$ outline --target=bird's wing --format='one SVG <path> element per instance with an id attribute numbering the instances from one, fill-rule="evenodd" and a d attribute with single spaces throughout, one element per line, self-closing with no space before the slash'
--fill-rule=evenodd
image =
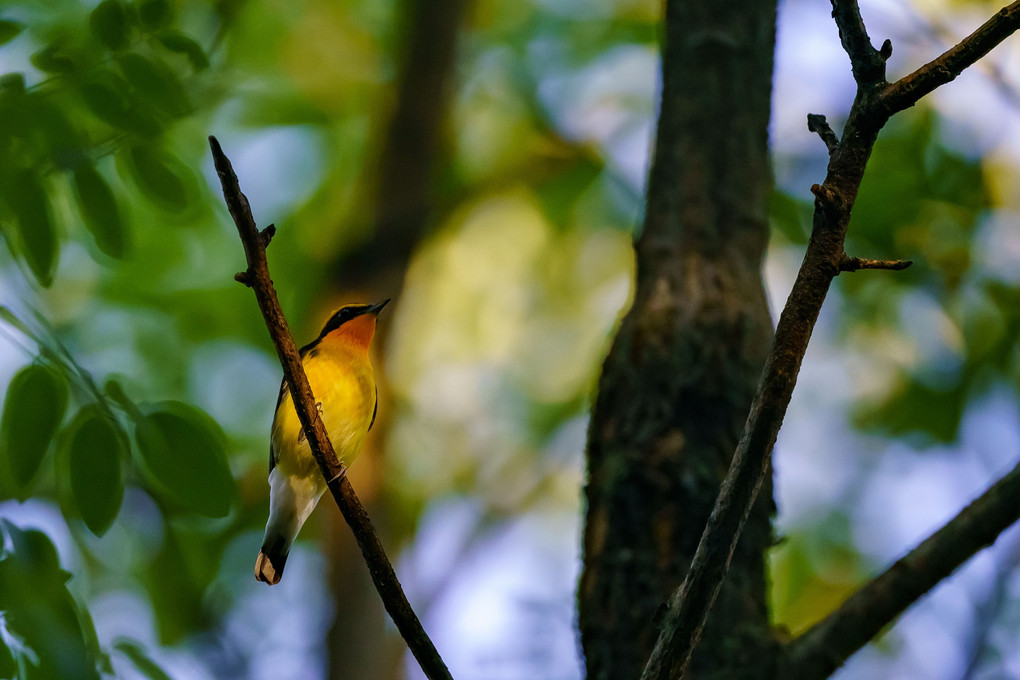
<path id="1" fill-rule="evenodd" d="M 281 385 L 278 397 L 274 411 L 274 423 L 284 396 L 288 391 L 287 381 L 284 379 L 281 383 Z M 269 473 L 273 472 L 276 463 L 275 454 L 272 441 L 272 431 L 271 429 L 270 440 Z"/>
<path id="2" fill-rule="evenodd" d="M 375 393 L 375 402 L 374 404 L 372 418 L 369 426 L 368 431 L 370 431 L 376 419 L 378 407 L 378 389 L 376 386 Z"/>
<path id="3" fill-rule="evenodd" d="M 274 412 L 274 423 L 277 416 L 277 412 L 288 389 L 287 380 L 282 380 L 280 389 Z M 320 343 L 321 337 L 299 349 L 299 355 L 303 361 L 308 353 L 314 349 Z M 272 434 L 271 432 L 270 441 L 269 473 L 271 473 L 275 466 L 276 462 L 272 442 Z"/>

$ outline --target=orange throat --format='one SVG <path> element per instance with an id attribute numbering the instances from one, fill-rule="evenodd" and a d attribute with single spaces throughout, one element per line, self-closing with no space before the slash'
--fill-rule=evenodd
<path id="1" fill-rule="evenodd" d="M 363 314 L 343 324 L 324 337 L 321 343 L 326 344 L 336 343 L 367 350 L 373 338 L 376 326 L 376 317 L 372 314 Z"/>

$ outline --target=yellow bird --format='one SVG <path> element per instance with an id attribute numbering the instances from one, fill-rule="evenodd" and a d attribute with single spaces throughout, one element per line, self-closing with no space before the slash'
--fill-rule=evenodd
<path id="1" fill-rule="evenodd" d="M 300 350 L 303 366 L 313 393 L 319 413 L 339 461 L 348 466 L 358 454 L 375 419 L 377 404 L 377 390 L 368 350 L 375 331 L 377 316 L 389 300 L 372 305 L 363 304 L 344 306 L 330 317 L 317 339 Z M 279 582 L 293 541 L 327 486 L 311 451 L 295 410 L 288 386 L 285 380 L 281 386 L 271 431 L 270 466 L 270 512 L 263 543 L 255 564 L 255 578 L 272 586 Z"/>

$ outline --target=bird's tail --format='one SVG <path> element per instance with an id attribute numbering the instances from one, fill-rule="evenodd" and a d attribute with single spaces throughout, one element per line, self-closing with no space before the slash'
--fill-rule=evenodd
<path id="1" fill-rule="evenodd" d="M 314 507 L 325 486 L 318 474 L 308 478 L 288 477 L 281 472 L 280 467 L 275 467 L 270 474 L 271 497 L 270 506 L 270 515 L 261 549 L 255 564 L 255 579 L 273 586 L 280 581 L 293 542 L 302 526 Z"/>
<path id="2" fill-rule="evenodd" d="M 255 564 L 255 578 L 259 581 L 272 585 L 277 584 L 282 577 L 292 542 L 280 533 L 271 534 L 268 530 Z"/>

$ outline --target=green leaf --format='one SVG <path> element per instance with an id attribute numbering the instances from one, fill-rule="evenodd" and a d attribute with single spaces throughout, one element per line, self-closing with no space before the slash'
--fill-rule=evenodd
<path id="1" fill-rule="evenodd" d="M 26 84 L 24 74 L 17 72 L 3 74 L 0 78 L 0 90 L 21 94 L 26 91 Z"/>
<path id="2" fill-rule="evenodd" d="M 879 403 L 863 407 L 855 416 L 857 427 L 879 432 L 888 436 L 902 436 L 908 434 L 919 434 L 941 443 L 951 443 L 956 440 L 967 399 L 966 386 L 962 384 L 948 385 L 938 388 L 927 385 L 909 376 L 889 395 Z"/>
<path id="3" fill-rule="evenodd" d="M 130 28 L 128 12 L 119 0 L 104 0 L 92 12 L 89 19 L 90 28 L 98 40 L 107 48 L 114 51 L 118 51 L 126 47 L 130 39 Z"/>
<path id="4" fill-rule="evenodd" d="M 74 181 L 75 191 L 82 217 L 86 227 L 93 236 L 99 249 L 106 254 L 117 259 L 123 258 L 126 248 L 127 232 L 114 195 L 106 181 L 93 165 L 87 163 L 77 166 L 74 172 Z"/>
<path id="5" fill-rule="evenodd" d="M 126 454 L 124 440 L 117 425 L 97 406 L 91 405 L 82 409 L 70 428 L 69 455 L 70 485 L 75 504 L 89 530 L 97 536 L 103 535 L 117 516 L 124 494 L 124 488 L 121 471 L 121 460 Z"/>
<path id="6" fill-rule="evenodd" d="M 50 368 L 36 364 L 24 368 L 16 374 L 9 384 L 0 425 L 0 456 L 9 471 L 18 499 L 23 500 L 28 497 L 30 484 L 39 468 L 65 412 L 68 398 L 68 386 L 63 376 Z"/>
<path id="7" fill-rule="evenodd" d="M 44 580 L 48 579 L 60 584 L 65 583 L 70 574 L 61 570 L 58 553 L 52 542 L 44 532 L 34 529 L 22 529 L 8 520 L 0 520 L 0 527 L 10 540 L 8 552 L 4 554 L 3 560 L 16 560 L 25 572 Z M 0 607 L 6 609 L 6 604 Z"/>
<path id="8" fill-rule="evenodd" d="M 185 55 L 191 63 L 196 72 L 209 67 L 209 60 L 201 46 L 195 41 L 179 31 L 169 31 L 159 34 L 157 37 L 160 43 L 169 51 Z"/>
<path id="9" fill-rule="evenodd" d="M 40 70 L 49 73 L 67 73 L 72 72 L 75 68 L 75 61 L 69 54 L 59 47 L 55 45 L 50 45 L 30 55 L 30 60 L 33 65 Z"/>
<path id="10" fill-rule="evenodd" d="M 179 167 L 173 158 L 153 147 L 140 145 L 128 149 L 127 158 L 134 181 L 141 192 L 155 204 L 171 212 L 182 212 L 187 206 L 187 186 L 182 176 L 187 170 Z"/>
<path id="11" fill-rule="evenodd" d="M 168 0 L 142 0 L 138 6 L 138 15 L 142 26 L 148 30 L 154 30 L 162 28 L 168 25 L 173 17 L 172 8 Z"/>
<path id="12" fill-rule="evenodd" d="M 98 650 L 94 630 L 91 619 L 77 604 L 65 585 L 71 574 L 61 570 L 57 553 L 48 536 L 35 529 L 24 530 L 5 520 L 0 520 L 0 527 L 8 539 L 7 550 L 0 559 L 0 604 L 6 628 L 33 652 L 26 657 L 25 678 L 43 678 L 47 680 L 74 678 L 100 680 L 95 667 Z"/>
<path id="13" fill-rule="evenodd" d="M 61 680 L 71 678 L 78 680 L 100 680 L 100 675 L 96 668 L 97 660 L 89 648 L 88 634 L 83 628 L 77 604 L 66 588 L 62 586 L 34 600 L 23 596 L 21 606 L 5 615 L 10 630 L 24 640 L 34 653 L 34 663 L 26 665 L 26 680 Z M 32 579 L 26 579 L 22 587 L 27 589 L 33 585 Z"/>
<path id="14" fill-rule="evenodd" d="M 0 45 L 8 43 L 20 34 L 24 30 L 25 25 L 19 22 L 0 19 Z"/>
<path id="15" fill-rule="evenodd" d="M 9 679 L 14 678 L 17 673 L 17 665 L 12 652 L 0 637 L 0 678 L 5 679 Z"/>
<path id="16" fill-rule="evenodd" d="M 83 144 L 83 140 L 71 118 L 68 114 L 68 108 L 55 102 L 52 97 L 48 97 L 36 90 L 28 94 L 26 99 L 30 104 L 30 112 L 34 119 L 34 125 L 42 134 L 52 160 L 57 167 L 62 168 L 70 161 L 79 157 Z"/>
<path id="17" fill-rule="evenodd" d="M 26 169 L 17 174 L 7 186 L 5 197 L 15 216 L 22 253 L 33 274 L 43 287 L 51 285 L 59 254 L 59 244 L 57 238 L 56 227 L 52 219 L 48 197 L 40 179 L 34 172 Z"/>
<path id="18" fill-rule="evenodd" d="M 120 637 L 114 642 L 113 647 L 122 653 L 133 663 L 140 673 L 151 680 L 173 680 L 170 676 L 149 657 L 142 645 L 135 641 L 124 637 Z"/>
<path id="19" fill-rule="evenodd" d="M 137 53 L 128 53 L 118 59 L 121 70 L 128 82 L 156 108 L 161 110 L 171 117 L 178 118 L 188 114 L 193 109 L 182 84 L 173 71 L 163 63 L 146 57 Z"/>
<path id="20" fill-rule="evenodd" d="M 149 111 L 129 97 L 129 85 L 122 77 L 109 69 L 101 69 L 80 86 L 80 93 L 87 107 L 101 120 L 115 127 L 137 133 L 147 137 L 155 136 L 162 130 L 162 126 Z"/>
<path id="21" fill-rule="evenodd" d="M 772 194 L 770 205 L 770 213 L 769 217 L 772 228 L 778 230 L 794 244 L 805 244 L 810 236 L 812 208 L 810 204 L 804 201 L 799 201 L 793 197 L 776 189 Z"/>
<path id="22" fill-rule="evenodd" d="M 136 438 L 143 463 L 154 488 L 165 498 L 186 510 L 210 517 L 223 517 L 230 511 L 236 490 L 227 460 L 224 442 L 225 438 L 218 425 L 204 412 L 185 403 L 171 401 L 154 405 L 136 425 Z"/>

